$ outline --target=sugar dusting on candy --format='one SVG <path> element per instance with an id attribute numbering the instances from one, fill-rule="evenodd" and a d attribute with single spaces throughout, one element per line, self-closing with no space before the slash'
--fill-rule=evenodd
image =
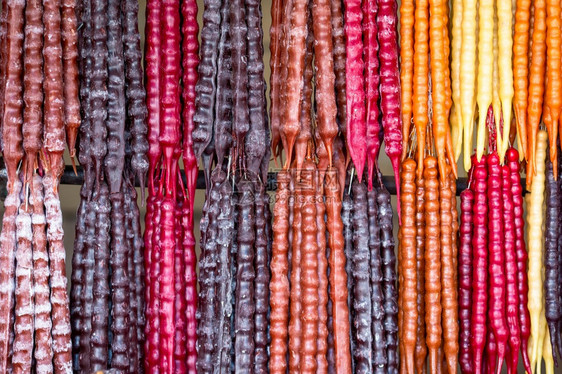
<path id="1" fill-rule="evenodd" d="M 31 215 L 29 210 L 23 202 L 16 219 L 16 234 L 17 240 L 15 280 L 16 278 L 15 299 L 16 297 L 15 309 L 15 338 L 13 344 L 12 362 L 13 370 L 20 370 L 23 372 L 30 372 L 32 367 L 32 363 L 34 320 L 33 283 L 32 246 L 32 232 Z"/>
<path id="2" fill-rule="evenodd" d="M 300 366 L 303 372 L 314 373 L 317 369 L 317 360 L 318 326 L 319 318 L 318 314 L 319 300 L 318 257 L 317 231 L 316 218 L 316 205 L 314 200 L 316 185 L 316 166 L 309 157 L 303 164 L 304 169 L 301 173 L 302 179 L 302 183 L 306 183 L 307 187 L 303 188 L 303 202 L 301 208 L 302 224 L 301 229 L 302 233 L 301 256 L 301 286 L 302 294 L 301 298 L 302 308 L 301 321 L 302 319 L 302 337 L 300 361 Z"/>
<path id="3" fill-rule="evenodd" d="M 16 239 L 16 219 L 20 202 L 21 181 L 17 180 L 14 183 L 14 191 L 9 193 L 4 203 L 5 209 L 3 220 L 2 232 L 0 238 L 2 249 L 0 253 L 0 262 L 2 265 L 0 268 L 0 296 L 3 301 L 0 305 L 0 371 L 6 372 L 8 365 L 8 359 L 11 325 L 11 310 L 15 302 L 13 293 L 15 284 L 14 283 Z"/>
<path id="4" fill-rule="evenodd" d="M 71 345 L 70 332 L 70 317 L 67 290 L 67 281 L 65 267 L 65 251 L 63 241 L 62 215 L 58 193 L 57 180 L 53 175 L 47 173 L 43 179 L 43 183 L 45 194 L 45 203 L 47 223 L 47 236 L 49 247 L 49 251 L 51 278 L 51 295 L 53 328 L 52 330 L 55 371 L 62 373 L 72 373 Z"/>
<path id="5" fill-rule="evenodd" d="M 50 292 L 49 281 L 50 277 L 49 262 L 47 250 L 46 223 L 43 201 L 43 191 L 42 178 L 36 174 L 33 177 L 30 201 L 32 208 L 33 252 L 33 278 L 34 284 L 35 322 L 34 357 L 36 362 L 35 369 L 38 374 L 46 374 L 53 373 L 53 354 L 51 330 L 52 326 L 51 313 L 52 307 L 49 298 Z"/>

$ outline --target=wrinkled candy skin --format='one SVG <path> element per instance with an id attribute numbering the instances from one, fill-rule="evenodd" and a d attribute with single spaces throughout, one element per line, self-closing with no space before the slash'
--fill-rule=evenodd
<path id="1" fill-rule="evenodd" d="M 369 240 L 369 226 L 367 194 L 367 186 L 363 183 L 355 181 L 352 186 L 354 198 L 353 205 L 353 227 L 354 231 L 353 242 L 353 254 L 352 271 L 354 279 L 354 286 L 353 290 L 354 298 L 353 302 L 354 322 L 354 331 L 353 335 L 355 343 L 353 351 L 356 372 L 370 372 L 373 361 L 373 336 L 371 330 L 371 287 L 369 267 L 370 263 Z"/>

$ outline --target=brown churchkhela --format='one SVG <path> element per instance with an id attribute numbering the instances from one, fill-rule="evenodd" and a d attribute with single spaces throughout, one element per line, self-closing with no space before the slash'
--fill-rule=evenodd
<path id="1" fill-rule="evenodd" d="M 345 271 L 344 239 L 343 234 L 343 222 L 340 214 L 342 206 L 340 190 L 338 184 L 331 184 L 336 182 L 336 173 L 333 169 L 327 172 L 326 184 L 324 188 L 326 195 L 326 211 L 327 215 L 328 243 L 330 250 L 329 267 L 330 265 L 330 297 L 332 304 L 333 331 L 335 356 L 335 368 L 338 373 L 351 373 L 349 310 L 348 301 L 347 275 Z"/>
<path id="2" fill-rule="evenodd" d="M 25 13 L 26 19 L 24 49 L 24 68 L 26 72 L 23 79 L 25 88 L 24 93 L 23 136 L 23 145 L 26 156 L 26 161 L 24 179 L 24 185 L 28 185 L 31 181 L 33 175 L 39 152 L 42 146 L 43 126 L 43 92 L 42 88 L 43 82 L 43 26 L 42 15 L 43 7 L 41 1 L 31 1 L 27 3 Z"/>
<path id="3" fill-rule="evenodd" d="M 282 44 L 284 32 L 283 0 L 273 0 L 271 8 L 272 23 L 269 31 L 270 39 L 270 54 L 271 52 L 270 67 L 271 74 L 270 77 L 270 118 L 271 124 L 273 156 L 277 158 L 277 149 L 280 139 L 280 122 L 281 120 L 279 106 L 281 105 L 280 98 L 280 91 L 282 87 L 281 74 L 282 65 L 281 64 Z"/>
<path id="4" fill-rule="evenodd" d="M 300 190 L 295 186 L 297 182 L 293 174 L 292 188 L 294 203 L 293 209 L 292 232 L 291 252 L 290 285 L 290 303 L 289 336 L 289 371 L 294 370 L 298 370 L 300 360 L 302 335 L 301 318 L 302 305 L 301 298 L 301 256 L 302 234 L 300 229 L 302 225 L 301 204 L 302 200 Z"/>
<path id="5" fill-rule="evenodd" d="M 285 36 L 288 41 L 287 75 L 285 88 L 287 101 L 283 120 L 281 127 L 282 137 L 286 154 L 286 163 L 285 168 L 289 167 L 293 156 L 292 154 L 295 141 L 300 129 L 299 119 L 302 91 L 302 86 L 301 82 L 304 70 L 305 49 L 307 30 L 308 0 L 293 0 L 293 5 L 292 10 L 284 16 L 290 18 L 290 28 Z"/>
<path id="6" fill-rule="evenodd" d="M 270 332 L 271 336 L 270 351 L 270 360 L 269 369 L 271 373 L 276 374 L 285 373 L 287 369 L 287 364 L 286 360 L 289 314 L 289 283 L 288 274 L 289 266 L 288 257 L 289 247 L 288 236 L 290 228 L 289 223 L 289 209 L 288 202 L 290 193 L 288 188 L 290 176 L 287 171 L 281 171 L 277 178 L 278 186 L 273 214 L 273 240 L 271 264 L 270 301 L 271 312 L 270 323 Z"/>
<path id="7" fill-rule="evenodd" d="M 301 210 L 301 223 L 300 227 L 302 240 L 301 243 L 301 275 L 302 309 L 301 313 L 302 329 L 302 334 L 300 364 L 300 371 L 304 373 L 315 373 L 317 368 L 317 359 L 318 315 L 318 260 L 316 236 L 317 232 L 316 221 L 316 206 L 314 203 L 316 169 L 314 163 L 309 159 L 303 164 L 304 168 L 301 173 L 303 192 Z"/>
<path id="8" fill-rule="evenodd" d="M 308 145 L 312 138 L 312 121 L 311 112 L 313 88 L 313 83 L 312 81 L 314 77 L 313 64 L 314 50 L 313 52 L 314 40 L 314 34 L 312 28 L 312 2 L 309 2 L 307 10 L 307 26 L 306 49 L 304 60 L 303 83 L 301 94 L 301 100 L 299 121 L 300 129 L 296 137 L 295 146 L 295 165 L 298 175 L 303 167 L 304 161 L 307 155 Z"/>
<path id="9" fill-rule="evenodd" d="M 322 373 L 327 373 L 329 365 L 328 360 L 328 340 L 329 336 L 328 325 L 328 269 L 326 223 L 324 219 L 326 212 L 326 208 L 323 200 L 324 190 L 324 185 L 316 181 L 315 201 L 316 213 L 317 240 L 318 246 L 317 250 L 318 268 L 318 325 L 317 348 L 317 372 Z M 331 365 L 335 366 L 334 359 Z"/>
<path id="10" fill-rule="evenodd" d="M 45 228 L 46 222 L 43 201 L 43 193 L 42 178 L 36 173 L 33 178 L 32 193 L 29 201 L 32 207 L 33 252 L 34 302 L 36 308 L 34 329 L 35 339 L 34 355 L 37 367 L 43 368 L 48 372 L 52 372 L 53 368 L 52 358 L 53 358 L 52 338 L 51 333 L 52 323 L 50 314 L 51 310 L 51 306 L 49 298 L 49 288 L 48 286 L 49 280 L 47 244 L 46 232 Z"/>
<path id="11" fill-rule="evenodd" d="M 0 259 L 4 265 L 0 271 L 0 283 L 4 286 L 0 294 L 5 301 L 2 305 L 0 317 L 0 369 L 5 370 L 12 365 L 9 361 L 10 343 L 11 328 L 13 328 L 12 323 L 11 306 L 15 304 L 13 291 L 14 291 L 13 277 L 15 272 L 15 254 L 17 242 L 16 237 L 16 220 L 19 206 L 21 202 L 20 198 L 21 182 L 17 180 L 13 182 L 14 192 L 9 193 L 4 203 L 5 209 L 1 237 L 2 251 Z"/>
<path id="12" fill-rule="evenodd" d="M 32 264 L 32 239 L 31 216 L 29 207 L 24 201 L 20 207 L 20 211 L 16 220 L 16 237 L 17 241 L 16 262 L 17 266 L 15 272 L 16 278 L 16 285 L 15 294 L 16 298 L 15 307 L 15 320 L 14 324 L 15 336 L 13 343 L 12 364 L 12 368 L 17 372 L 30 372 L 32 367 L 33 337 L 34 315 L 33 317 L 34 305 L 33 299 Z"/>
<path id="13" fill-rule="evenodd" d="M 67 145 L 73 159 L 75 155 L 75 145 L 81 120 L 80 119 L 79 85 L 78 58 L 78 37 L 76 7 L 76 0 L 62 0 L 61 8 L 62 28 L 63 65 L 64 77 L 64 110 Z"/>
<path id="14" fill-rule="evenodd" d="M 59 199 L 58 186 L 64 165 L 62 155 L 65 148 L 65 127 L 64 108 L 71 108 L 74 112 L 74 125 L 76 130 L 80 122 L 78 110 L 76 44 L 77 26 L 70 16 L 61 22 L 61 12 L 68 15 L 68 9 L 75 9 L 71 0 L 62 4 L 56 0 L 42 2 L 33 1 L 25 2 L 9 1 L 3 2 L 0 39 L 2 95 L 6 100 L 2 107 L 3 156 L 8 172 L 9 196 L 6 201 L 2 233 L 2 270 L 0 274 L 0 285 L 5 301 L 0 312 L 0 371 L 70 373 L 72 369 L 70 319 L 65 270 L 65 251 L 63 244 L 62 214 Z M 64 95 L 63 90 L 65 80 L 69 83 L 68 88 L 74 95 Z"/>
<path id="15" fill-rule="evenodd" d="M 272 5 L 271 51 L 272 57 L 271 93 L 272 149 L 274 156 L 280 156 L 284 149 L 284 170 L 279 173 L 277 198 L 275 206 L 273 248 L 271 267 L 271 337 L 269 371 L 274 372 L 333 372 L 352 373 L 350 339 L 350 316 L 348 294 L 348 278 L 344 248 L 343 224 L 341 216 L 343 191 L 346 171 L 343 140 L 338 134 L 338 115 L 342 126 L 345 122 L 336 104 L 336 75 L 339 71 L 339 85 L 345 87 L 342 4 L 321 0 L 275 1 Z M 339 56 L 339 70 L 333 61 L 335 53 Z M 370 288 L 370 279 L 368 275 L 366 287 Z M 340 27 L 339 33 L 332 29 Z M 372 314 L 369 307 L 365 312 Z"/>
<path id="16" fill-rule="evenodd" d="M 316 96 L 317 100 L 317 118 L 318 116 L 317 129 L 327 151 L 329 161 L 331 167 L 332 156 L 333 152 L 332 147 L 333 142 L 338 133 L 338 128 L 336 120 L 337 109 L 336 106 L 335 94 L 325 94 L 334 92 L 335 77 L 333 59 L 333 48 L 331 18 L 332 18 L 330 0 L 315 0 L 312 7 L 315 43 L 315 53 L 316 81 L 317 85 L 316 89 L 324 94 Z"/>
<path id="17" fill-rule="evenodd" d="M 62 156 L 65 148 L 65 137 L 63 111 L 64 98 L 63 93 L 63 78 L 62 59 L 60 1 L 44 1 L 43 21 L 45 28 L 45 40 L 43 48 L 45 77 L 43 87 L 45 97 L 44 110 L 44 148 L 46 155 L 46 173 L 43 179 L 45 207 L 47 226 L 47 236 L 49 252 L 49 263 L 51 274 L 51 300 L 52 306 L 54 367 L 55 371 L 65 372 L 71 370 L 71 365 L 70 317 L 66 284 L 65 253 L 63 242 L 62 214 L 58 192 L 58 183 L 63 171 L 64 163 Z"/>

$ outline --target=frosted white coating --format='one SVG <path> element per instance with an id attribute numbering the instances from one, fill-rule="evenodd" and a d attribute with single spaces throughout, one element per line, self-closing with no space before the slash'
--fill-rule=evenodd
<path id="1" fill-rule="evenodd" d="M 50 313 L 52 308 L 50 303 L 44 303 L 40 304 L 35 305 L 35 314 L 48 313 Z M 42 321 L 44 320 L 37 318 L 36 321 L 36 326 L 39 328 L 44 328 L 49 327 L 53 324 L 52 323 L 48 318 L 48 322 L 44 322 L 46 324 L 39 326 L 38 324 L 39 322 L 43 323 Z"/>
<path id="2" fill-rule="evenodd" d="M 29 214 L 19 214 L 16 220 L 17 232 L 17 236 L 18 240 L 23 239 L 27 240 L 31 243 L 32 237 L 31 218 Z"/>
<path id="3" fill-rule="evenodd" d="M 32 224 L 35 225 L 39 225 L 46 224 L 46 220 L 44 215 L 36 214 L 32 214 Z"/>

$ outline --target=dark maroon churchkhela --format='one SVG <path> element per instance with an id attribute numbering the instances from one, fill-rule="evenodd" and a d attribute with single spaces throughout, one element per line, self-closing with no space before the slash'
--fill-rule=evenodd
<path id="1" fill-rule="evenodd" d="M 230 35 L 232 42 L 231 49 L 232 71 L 233 107 L 233 113 L 232 130 L 234 138 L 234 160 L 238 161 L 235 165 L 245 172 L 246 166 L 244 152 L 245 138 L 250 128 L 248 101 L 248 71 L 247 46 L 248 28 L 246 24 L 246 13 L 244 1 L 240 0 L 232 0 L 230 6 Z"/>
<path id="2" fill-rule="evenodd" d="M 254 299 L 254 292 L 255 269 L 254 265 L 255 251 L 255 208 L 252 202 L 255 192 L 253 183 L 248 181 L 240 183 L 238 187 L 240 191 L 239 211 L 237 239 L 238 243 L 236 278 L 235 325 L 235 372 L 252 372 L 254 364 L 254 355 L 255 339 L 254 334 L 255 330 L 254 321 L 255 306 Z"/>
<path id="3" fill-rule="evenodd" d="M 109 189 L 107 184 L 103 183 L 100 189 L 99 195 L 95 196 L 95 203 L 91 204 L 92 209 L 95 213 L 95 220 L 88 222 L 93 226 L 91 230 L 94 236 L 96 242 L 95 246 L 90 250 L 94 252 L 93 265 L 94 268 L 91 315 L 91 335 L 83 340 L 90 341 L 90 352 L 89 350 L 91 365 L 90 370 L 100 370 L 107 369 L 109 353 L 109 349 L 108 324 L 110 312 L 109 305 L 110 296 L 109 273 L 109 265 L 115 266 L 110 257 L 110 251 L 114 250 L 114 247 L 110 246 L 110 234 L 113 226 L 111 220 L 111 204 L 109 194 Z M 115 304 L 115 299 L 111 301 Z M 123 230 L 122 225 L 119 229 Z"/>
<path id="4" fill-rule="evenodd" d="M 356 372 L 372 372 L 373 352 L 372 348 L 373 338 L 371 330 L 371 287 L 369 267 L 370 263 L 369 240 L 369 229 L 368 206 L 367 188 L 366 184 L 355 180 L 352 185 L 353 195 L 353 227 L 354 231 L 353 238 L 353 249 L 352 272 L 354 278 L 353 299 L 353 331 L 354 345 L 352 354 L 354 358 Z"/>
<path id="5" fill-rule="evenodd" d="M 269 137 L 265 135 L 268 133 L 265 92 L 266 89 L 264 77 L 263 46 L 262 13 L 260 0 L 245 0 L 246 11 L 247 35 L 247 73 L 248 79 L 247 83 L 248 93 L 248 97 L 249 129 L 245 141 L 245 148 L 246 166 L 253 175 L 259 175 L 262 160 L 268 152 L 269 146 Z"/>
<path id="6" fill-rule="evenodd" d="M 105 124 L 105 120 L 107 116 L 108 86 L 107 85 L 108 71 L 107 67 L 108 49 L 107 45 L 108 13 L 108 0 L 92 0 L 92 38 L 93 46 L 92 59 L 93 63 L 92 72 L 92 77 L 90 83 L 90 88 L 91 134 L 91 145 L 90 152 L 96 178 L 95 188 L 99 191 L 99 186 L 102 175 L 102 169 L 105 156 L 107 152 L 107 130 Z"/>
<path id="7" fill-rule="evenodd" d="M 378 221 L 381 231 L 381 255 L 383 275 L 383 288 L 385 317 L 383 322 L 385 334 L 388 371 L 390 373 L 398 373 L 398 339 L 397 335 L 398 331 L 397 317 L 398 311 L 397 303 L 396 276 L 396 263 L 392 225 L 392 208 L 390 198 L 390 194 L 384 186 L 377 188 L 378 217 Z"/>
<path id="8" fill-rule="evenodd" d="M 213 365 L 213 356 L 215 351 L 218 322 L 216 315 L 215 304 L 213 301 L 216 296 L 216 276 L 218 264 L 217 251 L 217 239 L 220 195 L 219 188 L 221 183 L 220 170 L 215 169 L 212 176 L 213 186 L 208 194 L 208 198 L 205 204 L 206 207 L 203 213 L 206 215 L 204 223 L 202 220 L 201 251 L 199 262 L 200 276 L 199 274 L 200 284 L 197 332 L 198 338 L 197 345 L 198 349 L 197 372 L 206 372 L 212 371 Z"/>
<path id="9" fill-rule="evenodd" d="M 134 0 L 125 0 L 121 2 L 122 22 L 123 53 L 125 66 L 125 93 L 127 101 L 127 112 L 129 117 L 127 120 L 127 126 L 130 132 L 130 146 L 132 149 L 132 157 L 130 161 L 132 173 L 141 183 L 141 196 L 144 196 L 144 189 L 145 181 L 149 165 L 147 154 L 148 150 L 147 131 L 147 118 L 146 95 L 145 87 L 143 81 L 142 54 L 140 46 L 140 35 L 138 29 L 138 2 Z"/>
<path id="10" fill-rule="evenodd" d="M 255 281 L 255 324 L 254 331 L 255 346 L 254 369 L 254 373 L 268 373 L 267 367 L 268 361 L 268 349 L 267 351 L 269 319 L 268 317 L 269 305 L 269 284 L 270 278 L 268 244 L 269 236 L 267 230 L 266 201 L 264 198 L 265 186 L 259 182 L 255 195 L 255 270 L 256 274 Z M 223 257 L 220 261 L 224 261 Z"/>
<path id="11" fill-rule="evenodd" d="M 223 1 L 220 12 L 221 16 L 219 48 L 218 54 L 217 73 L 216 102 L 214 110 L 215 115 L 214 120 L 214 133 L 215 152 L 217 159 L 217 164 L 219 167 L 226 166 L 228 160 L 224 160 L 230 156 L 230 150 L 233 144 L 232 123 L 233 98 L 232 81 L 231 39 L 230 38 L 230 1 Z"/>
<path id="12" fill-rule="evenodd" d="M 219 262 L 216 303 L 219 313 L 219 319 L 217 331 L 218 335 L 217 341 L 219 349 L 216 354 L 216 367 L 220 367 L 222 371 L 226 372 L 230 371 L 231 359 L 232 361 L 231 350 L 233 345 L 231 337 L 232 330 L 231 321 L 233 314 L 233 306 L 234 296 L 232 292 L 231 283 L 233 273 L 231 252 L 232 248 L 232 237 L 235 235 L 234 230 L 233 212 L 236 207 L 233 203 L 233 197 L 232 186 L 229 180 L 226 180 L 226 175 L 223 171 L 221 178 L 223 181 L 220 187 L 220 209 L 217 242 L 220 247 L 219 254 Z"/>
<path id="13" fill-rule="evenodd" d="M 111 369 L 135 372 L 141 372 L 141 352 L 145 341 L 144 286 L 144 257 L 136 192 L 132 186 L 135 175 L 142 174 L 131 159 L 146 159 L 146 130 L 142 130 L 146 116 L 140 54 L 139 36 L 137 26 L 137 5 L 130 2 L 81 0 L 77 5 L 81 27 L 78 31 L 79 65 L 81 73 L 80 94 L 82 117 L 78 141 L 78 158 L 84 170 L 85 180 L 81 190 L 81 201 L 77 216 L 75 251 L 71 288 L 73 364 L 74 369 L 86 372 Z M 159 210 L 156 202 L 152 202 L 150 211 Z"/>
<path id="14" fill-rule="evenodd" d="M 367 193 L 368 202 L 369 236 L 370 264 L 371 304 L 371 312 L 372 324 L 371 328 L 373 339 L 373 354 L 374 372 L 381 373 L 386 371 L 387 363 L 386 338 L 384 328 L 384 318 L 385 314 L 384 305 L 385 301 L 384 296 L 383 271 L 383 265 L 381 255 L 382 240 L 381 239 L 382 232 L 379 217 L 379 205 L 377 201 L 377 191 L 374 189 Z"/>
<path id="15" fill-rule="evenodd" d="M 221 0 L 204 0 L 203 25 L 201 31 L 201 48 L 200 53 L 201 59 L 198 70 L 198 80 L 195 91 L 196 93 L 196 110 L 193 118 L 195 125 L 193 133 L 193 146 L 195 155 L 198 160 L 203 156 L 203 161 L 207 185 L 210 185 L 210 176 L 213 145 L 213 123 L 216 94 L 216 83 L 215 79 L 217 71 L 218 46 L 220 37 L 221 15 Z M 205 150 L 210 147 L 208 151 Z"/>
<path id="16" fill-rule="evenodd" d="M 351 195 L 348 193 L 347 188 L 344 192 L 342 204 L 342 216 L 344 239 L 344 251 L 346 259 L 346 264 L 345 269 L 347 274 L 348 304 L 349 309 L 350 331 L 351 333 L 353 330 L 353 306 L 352 302 L 354 289 L 354 280 L 352 274 L 353 252 L 353 224 L 352 219 L 353 203 Z M 352 356 L 352 370 L 354 370 L 353 352 L 355 344 L 354 339 L 350 339 L 350 343 Z"/>

